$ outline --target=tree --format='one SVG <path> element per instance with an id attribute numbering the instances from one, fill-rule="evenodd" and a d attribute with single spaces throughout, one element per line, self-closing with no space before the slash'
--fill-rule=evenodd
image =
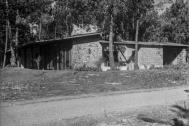
<path id="1" fill-rule="evenodd" d="M 91 22 L 93 24 L 97 25 L 100 30 L 101 31 L 107 36 L 109 37 L 109 49 L 110 65 L 111 69 L 114 69 L 115 67 L 113 55 L 113 41 L 118 40 L 118 41 L 125 40 L 135 40 L 136 26 L 137 20 L 144 18 L 148 11 L 153 8 L 153 0 L 105 0 L 99 1 L 101 0 L 91 0 L 88 4 L 91 11 L 90 15 L 94 17 Z"/>
<path id="2" fill-rule="evenodd" d="M 11 64 L 13 65 L 17 64 L 15 63 L 16 59 L 15 48 L 16 48 L 24 43 L 31 42 L 35 40 L 32 35 L 28 24 L 29 22 L 33 22 L 34 20 L 31 18 L 33 14 L 37 12 L 37 10 L 40 10 L 40 12 L 45 12 L 45 6 L 49 5 L 51 2 L 50 0 L 45 1 L 45 2 L 41 0 L 40 1 L 36 1 L 28 0 L 30 1 L 20 0 L 9 0 L 8 2 L 4 1 L 0 3 L 0 7 L 1 7 L 0 11 L 2 15 L 0 18 L 0 21 L 2 25 L 0 27 L 2 28 L 0 32 L 2 33 L 1 44 L 1 48 L 4 48 L 5 43 L 4 43 L 6 36 L 4 30 L 7 23 L 6 22 L 4 19 L 6 19 L 9 23 L 8 32 L 9 36 L 8 43 L 9 48 L 11 51 L 11 57 L 12 61 Z M 9 6 L 6 6 L 6 2 L 7 4 Z"/>
<path id="3" fill-rule="evenodd" d="M 109 38 L 109 57 L 111 71 L 115 69 L 114 57 L 113 52 L 114 49 L 113 44 L 114 39 L 115 41 L 116 36 L 115 32 L 117 28 L 117 25 L 115 24 L 118 18 L 121 13 L 121 8 L 124 10 L 125 3 L 124 0 L 105 0 L 101 1 L 99 0 L 95 1 L 93 0 L 88 3 L 90 9 L 92 10 L 91 13 L 88 14 L 92 15 L 90 16 L 95 18 L 92 18 L 91 19 L 91 23 L 98 26 L 100 30 L 106 34 L 108 34 Z"/>
<path id="4" fill-rule="evenodd" d="M 143 36 L 143 40 L 148 41 L 168 42 L 180 43 L 185 44 L 189 44 L 188 42 L 189 40 L 189 5 L 189 1 L 180 0 L 176 0 L 176 1 L 172 3 L 171 7 L 167 9 L 166 10 L 163 14 L 159 15 L 158 14 L 150 16 L 148 18 L 150 17 L 151 19 L 146 20 L 146 23 L 150 24 L 150 25 L 146 27 L 146 30 Z M 154 11 L 153 13 L 155 13 Z"/>

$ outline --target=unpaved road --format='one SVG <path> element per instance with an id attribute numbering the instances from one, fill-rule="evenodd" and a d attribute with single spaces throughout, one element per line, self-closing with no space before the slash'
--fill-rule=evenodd
<path id="1" fill-rule="evenodd" d="M 44 124 L 49 122 L 53 122 L 57 121 L 61 119 L 67 119 L 90 114 L 91 115 L 101 114 L 103 112 L 102 109 L 106 110 L 108 112 L 124 111 L 130 108 L 133 108 L 143 106 L 155 105 L 160 104 L 171 103 L 179 100 L 183 100 L 187 99 L 187 94 L 183 91 L 188 88 L 185 87 L 179 87 L 181 88 L 171 89 L 167 89 L 156 91 L 144 92 L 132 93 L 120 94 L 104 96 L 91 97 L 87 98 L 82 98 L 67 100 L 60 100 L 56 101 L 42 102 L 30 104 L 10 106 L 6 107 L 7 106 L 1 106 L 1 116 L 0 120 L 1 126 L 29 126 L 37 124 Z"/>

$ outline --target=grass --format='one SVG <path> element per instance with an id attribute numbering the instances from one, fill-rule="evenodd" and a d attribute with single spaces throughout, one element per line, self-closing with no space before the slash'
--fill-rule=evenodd
<path id="1" fill-rule="evenodd" d="M 124 71 L 118 71 L 96 72 L 89 72 L 67 71 L 49 71 L 41 70 L 40 73 L 36 70 L 24 69 L 18 68 L 5 68 L 0 70 L 1 74 L 0 88 L 0 101 L 7 101 L 35 99 L 39 98 L 57 96 L 65 96 L 85 94 L 106 92 L 121 91 L 141 89 L 146 89 L 168 87 L 173 87 L 183 85 L 186 83 L 185 77 L 186 76 L 176 70 L 169 69 L 151 70 Z"/>

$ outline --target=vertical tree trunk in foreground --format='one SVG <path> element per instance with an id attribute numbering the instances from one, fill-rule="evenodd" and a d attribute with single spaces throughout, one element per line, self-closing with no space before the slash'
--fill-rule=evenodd
<path id="1" fill-rule="evenodd" d="M 139 24 L 139 20 L 137 20 L 136 32 L 135 41 L 135 53 L 134 64 L 134 68 L 135 70 L 139 69 L 138 64 L 138 34 Z"/>
<path id="2" fill-rule="evenodd" d="M 7 24 L 8 26 L 8 21 L 6 21 L 6 39 L 5 48 L 4 55 L 3 68 L 5 67 L 6 63 L 6 56 L 7 50 L 8 36 L 8 28 Z"/>
<path id="3" fill-rule="evenodd" d="M 18 56 L 19 58 L 18 53 L 18 26 L 16 29 L 16 38 L 15 42 L 16 48 L 15 52 L 16 54 L 16 59 L 17 65 L 19 68 L 19 60 Z"/>
<path id="4" fill-rule="evenodd" d="M 3 68 L 5 67 L 6 63 L 6 57 L 7 53 L 6 55 L 7 51 L 8 37 L 8 24 L 9 20 L 7 19 L 6 22 L 6 39 L 5 48 L 4 55 Z M 8 1 L 6 0 L 7 13 L 6 11 L 7 14 L 7 16 L 8 18 Z"/>
<path id="5" fill-rule="evenodd" d="M 111 15 L 110 19 L 111 17 L 110 22 L 110 27 L 109 40 L 109 54 L 110 68 L 111 70 L 115 70 L 115 65 L 113 51 L 113 24 L 114 26 L 113 18 L 113 14 L 111 14 Z"/>
<path id="6" fill-rule="evenodd" d="M 40 16 L 39 30 L 39 41 L 41 41 L 41 36 L 42 24 L 42 20 Z"/>
<path id="7" fill-rule="evenodd" d="M 13 45 L 13 41 L 12 36 L 10 23 L 8 22 L 9 36 L 10 45 L 11 57 L 10 61 L 12 66 L 16 66 L 16 60 L 15 51 Z"/>

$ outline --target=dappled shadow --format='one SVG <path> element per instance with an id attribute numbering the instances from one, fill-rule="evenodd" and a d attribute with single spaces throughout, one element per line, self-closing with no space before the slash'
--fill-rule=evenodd
<path id="1" fill-rule="evenodd" d="M 189 108 L 186 107 L 186 103 L 184 100 L 184 107 L 183 107 L 179 105 L 175 105 L 171 106 L 171 107 L 170 111 L 176 114 L 176 117 L 171 119 L 166 119 L 154 117 L 146 115 L 140 114 L 138 115 L 137 119 L 150 123 L 155 123 L 167 125 L 176 126 L 189 126 Z M 189 90 L 183 90 L 188 93 L 189 91 Z"/>

